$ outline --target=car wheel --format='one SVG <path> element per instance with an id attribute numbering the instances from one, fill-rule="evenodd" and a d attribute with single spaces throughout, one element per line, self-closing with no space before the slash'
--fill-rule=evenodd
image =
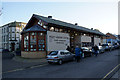
<path id="1" fill-rule="evenodd" d="M 58 64 L 60 65 L 64 62 L 62 60 L 59 60 Z"/>
<path id="2" fill-rule="evenodd" d="M 75 61 L 76 59 L 74 56 L 72 60 Z"/>
<path id="3" fill-rule="evenodd" d="M 94 55 L 92 54 L 91 52 L 90 56 Z"/>
<path id="4" fill-rule="evenodd" d="M 47 62 L 50 64 L 52 64 L 52 62 Z"/>
<path id="5" fill-rule="evenodd" d="M 85 57 L 83 52 L 82 57 L 83 59 Z"/>
<path id="6" fill-rule="evenodd" d="M 89 58 L 90 57 L 93 55 L 89 54 Z"/>

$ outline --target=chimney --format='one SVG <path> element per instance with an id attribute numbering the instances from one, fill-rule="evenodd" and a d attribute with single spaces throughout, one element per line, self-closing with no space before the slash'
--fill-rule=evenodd
<path id="1" fill-rule="evenodd" d="M 93 30 L 93 28 L 90 29 Z"/>
<path id="2" fill-rule="evenodd" d="M 78 25 L 76 22 L 75 25 Z"/>
<path id="3" fill-rule="evenodd" d="M 49 16 L 47 17 L 51 19 L 52 17 L 53 16 Z"/>

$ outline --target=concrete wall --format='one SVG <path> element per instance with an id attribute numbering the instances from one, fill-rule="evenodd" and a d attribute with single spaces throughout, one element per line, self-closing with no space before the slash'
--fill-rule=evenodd
<path id="1" fill-rule="evenodd" d="M 26 58 L 45 58 L 46 56 L 46 51 L 40 51 L 32 52 L 28 52 L 22 51 L 21 53 L 21 57 Z"/>

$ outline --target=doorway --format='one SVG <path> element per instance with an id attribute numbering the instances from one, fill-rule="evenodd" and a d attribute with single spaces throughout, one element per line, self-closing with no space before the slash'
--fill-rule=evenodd
<path id="1" fill-rule="evenodd" d="M 11 43 L 11 51 L 15 51 L 15 43 Z"/>
<path id="2" fill-rule="evenodd" d="M 94 45 L 94 37 L 91 37 L 92 45 L 93 47 Z"/>

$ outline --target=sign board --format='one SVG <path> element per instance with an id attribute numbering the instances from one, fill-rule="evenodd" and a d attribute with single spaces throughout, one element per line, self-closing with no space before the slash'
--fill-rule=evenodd
<path id="1" fill-rule="evenodd" d="M 91 42 L 91 37 L 87 36 L 81 36 L 81 42 Z"/>
<path id="2" fill-rule="evenodd" d="M 70 44 L 70 37 L 68 33 L 64 33 L 58 32 L 47 31 L 47 51 L 51 51 L 60 50 L 66 50 L 67 46 L 71 45 Z"/>

